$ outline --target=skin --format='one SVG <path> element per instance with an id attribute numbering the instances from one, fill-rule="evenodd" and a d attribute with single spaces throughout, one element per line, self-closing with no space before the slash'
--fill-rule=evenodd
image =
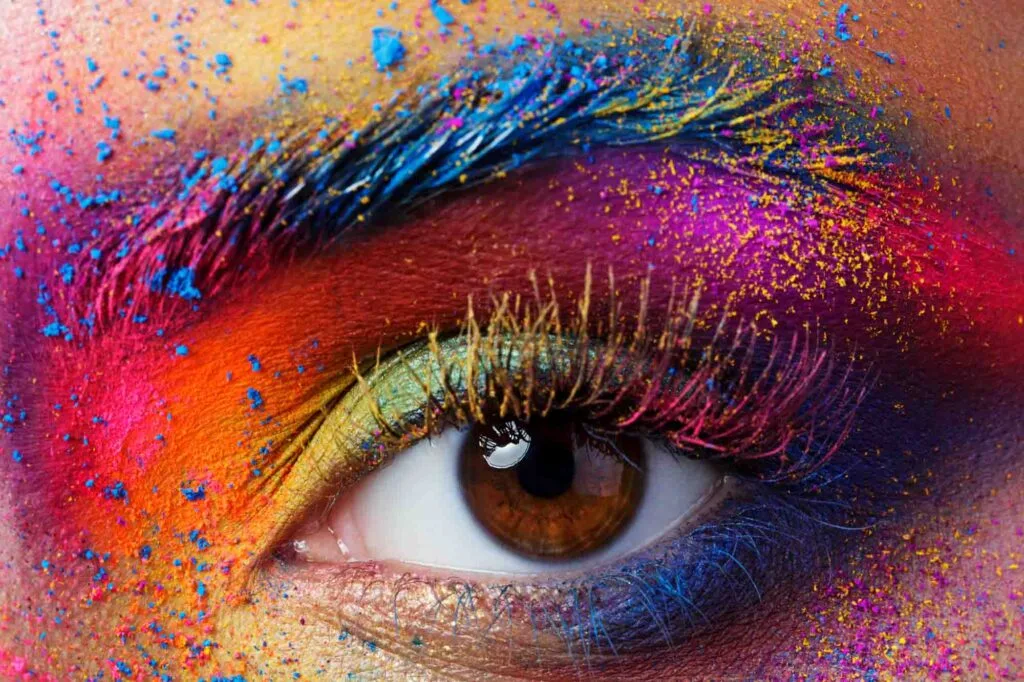
<path id="1" fill-rule="evenodd" d="M 927 661 L 952 657 L 978 671 L 1019 676 L 1022 669 L 1020 535 L 1024 519 L 1024 425 L 1021 388 L 1024 281 L 1020 235 L 1024 118 L 1017 112 L 1024 93 L 1019 44 L 1024 22 L 1011 2 L 970 5 L 938 1 L 925 7 L 888 4 L 864 11 L 856 34 L 880 31 L 866 49 L 853 40 L 810 50 L 830 52 L 845 71 L 861 70 L 867 99 L 897 87 L 904 95 L 895 105 L 917 123 L 905 133 L 920 170 L 938 190 L 927 195 L 935 216 L 959 213 L 941 228 L 953 235 L 965 229 L 1000 255 L 1016 248 L 1017 258 L 985 260 L 984 249 L 965 255 L 960 277 L 938 278 L 940 292 L 898 295 L 885 312 L 893 317 L 958 288 L 962 305 L 914 325 L 915 351 L 904 354 L 896 332 L 871 339 L 869 312 L 856 308 L 842 321 L 841 339 L 852 346 L 866 343 L 884 359 L 878 367 L 905 377 L 905 400 L 918 399 L 920 419 L 905 430 L 879 428 L 885 448 L 943 452 L 921 477 L 931 499 L 898 527 L 874 537 L 827 590 L 797 591 L 693 648 L 606 662 L 598 674 L 609 679 L 855 677 L 860 665 L 915 648 L 913 677 L 937 672 Z M 682 262 L 666 252 L 644 261 L 628 249 L 606 248 L 606 227 L 573 213 L 561 226 L 571 237 L 553 240 L 541 215 L 561 216 L 552 207 L 551 180 L 572 177 L 582 198 L 600 193 L 568 164 L 526 175 L 419 213 L 399 230 L 358 235 L 328 251 L 224 293 L 213 313 L 175 332 L 196 362 L 172 365 L 152 359 L 168 355 L 162 343 L 130 354 L 115 336 L 87 354 L 43 344 L 31 360 L 40 378 L 48 365 L 65 370 L 21 392 L 30 410 L 42 412 L 74 391 L 82 374 L 95 375 L 98 391 L 131 406 L 115 437 L 96 434 L 94 446 L 114 461 L 119 448 L 150 442 L 163 416 L 151 395 L 173 396 L 174 421 L 156 459 L 132 490 L 177 479 L 201 457 L 230 463 L 239 431 L 210 416 L 230 413 L 237 401 L 216 390 L 227 370 L 241 377 L 249 367 L 232 340 L 242 338 L 268 368 L 293 365 L 294 339 L 322 341 L 316 355 L 329 372 L 345 372 L 351 360 L 415 335 L 425 323 L 457 320 L 468 294 L 529 289 L 524 262 L 542 263 L 567 294 L 583 288 L 582 260 L 568 262 L 565 251 L 586 253 L 596 273 L 611 265 L 630 291 L 652 262 L 678 274 L 698 270 L 713 278 L 707 263 Z M 170 16 L 152 20 L 153 8 L 134 5 L 97 12 L 67 3 L 46 7 L 47 27 L 59 29 L 66 80 L 88 84 L 85 56 L 109 67 L 102 94 L 133 139 L 159 127 L 178 130 L 177 142 L 123 147 L 103 165 L 88 152 L 66 156 L 60 142 L 105 137 L 101 115 L 77 116 L 66 95 L 57 110 L 44 94 L 54 73 L 50 42 L 32 7 L 10 4 L 0 7 L 0 120 L 8 129 L 42 117 L 57 137 L 25 163 L 24 176 L 0 171 L 0 197 L 28 193 L 27 201 L 0 202 L 0 245 L 11 241 L 26 203 L 37 216 L 50 210 L 49 172 L 76 189 L 144 185 L 200 147 L 225 154 L 256 135 L 335 112 L 359 121 L 379 102 L 450 67 L 465 53 L 455 40 L 439 40 L 426 6 L 388 14 L 387 24 L 405 32 L 406 70 L 386 77 L 373 68 L 368 50 L 370 29 L 382 23 L 375 4 L 338 3 L 203 6 L 189 19 L 189 36 L 210 38 L 199 54 L 229 53 L 234 63 L 229 82 L 205 68 L 194 68 L 195 92 L 168 86 L 154 94 L 116 71 L 170 50 Z M 237 596 L 240 584 L 259 583 L 257 600 L 211 600 L 211 618 L 190 632 L 216 629 L 219 648 L 192 662 L 167 655 L 168 668 L 230 673 L 262 669 L 270 680 L 301 672 L 304 678 L 342 679 L 348 671 L 401 679 L 474 677 L 469 644 L 452 641 L 449 649 L 420 655 L 387 632 L 387 613 L 360 613 L 379 646 L 339 645 L 337 606 L 350 619 L 359 604 L 350 587 L 358 577 L 321 566 L 299 579 L 294 600 L 273 598 L 273 569 L 246 559 L 285 539 L 297 523 L 283 508 L 247 524 L 241 510 L 266 502 L 224 490 L 200 512 L 151 502 L 168 525 L 183 529 L 224 519 L 239 526 L 217 531 L 246 549 L 215 589 Z M 15 489 L 0 488 L 0 556 L 7 567 L 0 576 L 0 671 L 13 676 L 27 666 L 54 679 L 82 679 L 95 661 L 119 657 L 102 633 L 151 620 L 143 613 L 125 616 L 132 600 L 113 597 L 79 611 L 80 599 L 68 600 L 79 628 L 53 628 L 45 642 L 28 644 L 20 634 L 40 627 L 27 616 L 50 579 L 37 571 L 38 558 L 82 526 L 126 547 L 138 546 L 139 518 L 113 519 L 104 504 L 38 505 L 54 514 L 25 526 Z M 577 34 L 581 19 L 623 25 L 653 13 L 689 10 L 682 3 L 664 2 L 655 7 L 566 0 L 552 11 L 497 1 L 485 9 L 450 7 L 475 23 L 477 35 L 503 38 L 560 27 Z M 731 2 L 716 3 L 705 22 L 756 24 L 773 34 L 786 25 L 793 45 L 812 39 L 822 10 L 817 2 Z M 2 269 L 1 315 L 0 354 L 14 364 L 28 362 L 26 348 L 38 325 L 22 312 L 35 293 Z M 309 78 L 310 96 L 275 103 L 279 65 Z M 556 658 L 525 677 L 571 678 L 582 671 Z M 857 640 L 868 648 L 842 663 L 830 657 L 832 642 Z M 826 307 L 808 304 L 782 325 L 830 319 Z M 60 255 L 42 251 L 29 264 L 31 274 L 53 273 Z M 76 425 L 72 416 L 56 415 L 37 433 L 53 436 Z M 40 496 L 64 490 L 64 472 L 49 469 Z M 56 579 L 61 594 L 78 595 L 90 576 Z M 879 609 L 870 618 L 854 606 L 863 583 Z M 524 675 L 517 665 L 492 665 L 484 673 L 499 680 Z M 471 273 L 444 288 L 429 285 L 444 270 Z M 921 630 L 933 628 L 949 651 L 932 651 Z M 217 99 L 217 122 L 207 119 L 204 89 Z M 940 335 L 938 319 L 972 333 Z M 626 163 L 610 154 L 597 161 L 601 170 Z M 665 299 L 670 282 L 660 281 L 653 295 Z M 880 666 L 881 676 L 901 677 L 899 668 Z M 284 397 L 271 389 L 263 394 L 268 403 Z M 983 640 L 991 646 L 984 653 L 968 645 Z M 643 241 L 623 228 L 628 246 Z M 899 56 L 891 66 L 875 50 Z M 984 594 L 986 609 L 971 607 Z M 386 294 L 377 282 L 387 272 Z"/>

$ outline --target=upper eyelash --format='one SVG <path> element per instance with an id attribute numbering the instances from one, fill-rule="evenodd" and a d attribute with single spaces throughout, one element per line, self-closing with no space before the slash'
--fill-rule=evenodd
<path id="1" fill-rule="evenodd" d="M 591 280 L 589 268 L 584 290 L 572 316 L 564 316 L 552 288 L 546 300 L 536 285 L 532 301 L 503 296 L 495 300 L 485 325 L 478 322 L 471 303 L 460 334 L 443 341 L 438 330 L 428 336 L 433 374 L 424 377 L 406 364 L 406 369 L 423 392 L 423 408 L 412 414 L 388 414 L 376 400 L 373 383 L 356 370 L 359 389 L 369 399 L 381 434 L 373 440 L 394 442 L 386 450 L 395 451 L 449 423 L 486 423 L 494 417 L 528 419 L 567 409 L 587 420 L 611 422 L 611 430 L 641 432 L 669 446 L 677 454 L 705 459 L 730 461 L 762 481 L 791 482 L 809 477 L 841 447 L 850 432 L 857 408 L 868 391 L 868 373 L 851 362 L 842 368 L 831 351 L 815 344 L 810 336 L 794 335 L 786 344 L 777 336 L 765 340 L 756 327 L 722 316 L 714 325 L 700 318 L 697 294 L 685 296 L 683 305 L 670 304 L 661 329 L 647 329 L 649 281 L 642 283 L 637 323 L 627 328 L 617 321 L 618 306 L 612 301 L 607 322 L 590 319 Z M 466 351 L 454 360 L 441 346 L 455 344 Z"/>

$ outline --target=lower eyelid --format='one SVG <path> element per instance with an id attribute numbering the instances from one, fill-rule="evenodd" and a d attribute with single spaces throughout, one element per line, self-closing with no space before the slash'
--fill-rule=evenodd
<path id="1" fill-rule="evenodd" d="M 414 657 L 426 655 L 408 643 L 415 639 L 443 644 L 459 633 L 449 652 L 435 654 L 457 665 L 469 648 L 507 651 L 511 642 L 528 667 L 539 659 L 555 666 L 572 664 L 579 649 L 605 654 L 653 651 L 665 645 L 692 641 L 745 615 L 774 587 L 810 580 L 842 551 L 848 539 L 860 536 L 850 518 L 860 512 L 840 504 L 847 485 L 836 462 L 794 483 L 790 480 L 777 487 L 750 481 L 744 492 L 723 502 L 717 517 L 612 566 L 552 582 L 515 584 L 448 576 L 380 563 L 320 567 L 282 563 L 268 565 L 265 578 L 292 583 L 288 598 L 336 604 L 343 626 L 367 640 L 388 640 L 400 654 L 406 648 Z M 352 395 L 341 400 L 359 427 L 339 428 L 324 437 L 318 461 L 307 462 L 306 467 L 331 469 L 328 457 L 335 457 L 334 467 L 367 468 L 364 460 L 375 458 L 373 430 L 386 428 L 367 405 L 376 398 Z M 424 401 L 423 390 L 381 370 L 382 397 L 395 414 L 414 414 Z M 432 362 L 412 352 L 399 362 Z M 817 481 L 825 490 L 812 492 Z"/>
<path id="2" fill-rule="evenodd" d="M 471 665 L 490 673 L 506 669 L 510 650 L 514 665 L 527 669 L 573 667 L 583 653 L 600 666 L 600 659 L 663 649 L 668 644 L 683 651 L 736 620 L 748 617 L 777 586 L 812 581 L 825 570 L 860 533 L 841 525 L 848 517 L 848 510 L 799 499 L 763 484 L 750 483 L 741 492 L 724 501 L 715 519 L 668 539 L 621 564 L 571 579 L 528 585 L 439 577 L 428 572 L 398 571 L 386 564 L 355 564 L 336 566 L 277 564 L 264 576 L 280 589 L 283 580 L 292 601 L 337 604 L 330 617 L 338 617 L 347 632 L 428 664 L 466 665 L 467 647 L 483 653 Z"/>

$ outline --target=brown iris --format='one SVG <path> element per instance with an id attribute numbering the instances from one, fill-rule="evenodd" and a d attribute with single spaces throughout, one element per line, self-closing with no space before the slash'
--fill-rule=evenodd
<path id="1" fill-rule="evenodd" d="M 588 433 L 583 424 L 567 419 L 536 419 L 526 423 L 509 420 L 492 425 L 473 425 L 460 454 L 461 483 L 468 504 L 477 520 L 501 542 L 526 555 L 547 558 L 571 558 L 598 549 L 618 534 L 632 518 L 641 496 L 643 484 L 643 443 L 639 438 L 613 437 Z"/>

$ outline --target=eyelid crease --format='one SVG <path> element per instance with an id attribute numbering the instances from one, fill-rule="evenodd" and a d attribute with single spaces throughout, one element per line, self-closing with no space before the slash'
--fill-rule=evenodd
<path id="1" fill-rule="evenodd" d="M 157 203 L 133 216 L 126 232 L 107 231 L 100 262 L 83 269 L 91 280 L 76 288 L 79 316 L 93 318 L 94 334 L 139 312 L 175 319 L 174 312 L 189 309 L 227 289 L 242 269 L 259 272 L 284 255 L 329 242 L 352 225 L 370 224 L 450 189 L 500 177 L 528 162 L 604 146 L 634 146 L 656 142 L 697 146 L 689 151 L 715 160 L 722 153 L 743 167 L 827 185 L 856 183 L 844 169 L 873 167 L 881 148 L 878 121 L 870 121 L 799 69 L 769 72 L 747 61 L 748 72 L 704 52 L 695 28 L 680 36 L 673 30 L 621 41 L 555 44 L 541 54 L 510 48 L 479 63 L 468 62 L 435 86 L 399 96 L 366 124 L 352 128 L 348 121 L 331 118 L 284 141 L 258 139 L 235 158 L 200 159 L 184 170 L 178 187 Z M 839 107 L 857 131 L 846 131 L 826 115 L 824 124 L 814 116 Z M 774 125 L 775 118 L 793 115 L 792 125 Z M 126 290 L 133 293 L 128 303 L 119 298 Z"/>

